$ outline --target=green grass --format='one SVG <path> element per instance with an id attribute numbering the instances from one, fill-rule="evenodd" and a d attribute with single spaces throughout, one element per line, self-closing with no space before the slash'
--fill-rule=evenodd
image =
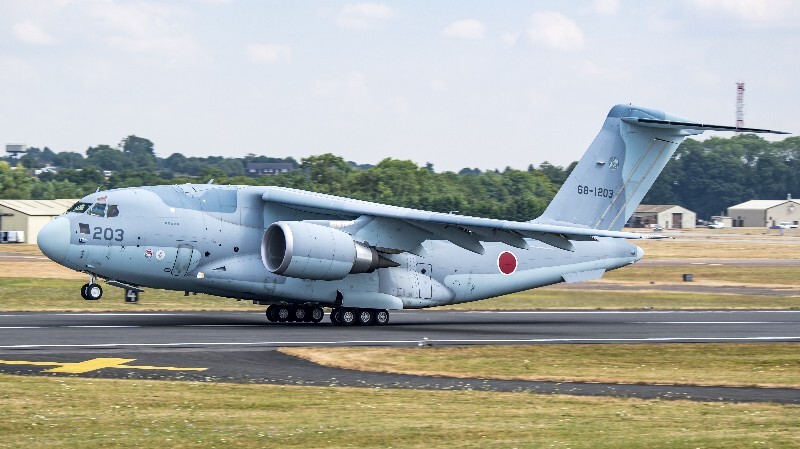
<path id="1" fill-rule="evenodd" d="M 282 352 L 309 359 L 317 363 L 348 369 L 455 377 L 626 383 L 653 383 L 699 385 L 779 386 L 800 388 L 800 345 L 796 343 L 732 344 L 588 345 L 584 344 L 507 346 L 481 346 L 401 349 L 375 347 L 321 348 L 284 348 Z"/>
<path id="2" fill-rule="evenodd" d="M 256 311 L 265 309 L 265 306 L 254 306 L 251 301 L 243 301 L 200 294 L 196 295 L 184 296 L 183 292 L 177 292 L 154 289 L 148 289 L 141 294 L 139 302 L 135 304 L 124 303 L 124 290 L 103 284 L 104 294 L 100 301 L 85 301 L 80 295 L 80 287 L 86 281 L 34 278 L 0 278 L 0 311 L 179 311 L 199 311 L 203 310 L 228 311 Z"/>
<path id="3" fill-rule="evenodd" d="M 690 265 L 684 266 L 663 266 L 633 265 L 606 273 L 602 278 L 608 281 L 637 281 L 661 283 L 681 283 L 683 273 L 692 273 L 695 281 L 706 281 L 754 284 L 766 284 L 792 286 L 800 286 L 800 267 L 768 267 L 729 265 Z"/>
<path id="4" fill-rule="evenodd" d="M 24 377 L 0 375 L 0 447 L 50 448 L 141 447 L 246 447 L 392 447 L 401 448 L 468 447 L 651 448 L 700 447 L 750 448 L 755 447 L 796 447 L 800 442 L 800 407 L 774 404 L 735 404 L 605 398 L 466 391 L 434 391 L 306 387 L 158 381 L 132 381 L 103 379 Z"/>
<path id="5" fill-rule="evenodd" d="M 530 290 L 481 301 L 447 306 L 440 309 L 473 310 L 554 309 L 704 309 L 787 309 L 800 308 L 800 297 L 775 296 L 771 295 L 750 295 L 673 292 L 646 289 L 644 285 L 640 291 L 622 291 L 594 290 L 587 284 L 587 289 L 563 289 L 552 287 Z"/>
<path id="6" fill-rule="evenodd" d="M 662 292 L 655 290 L 645 291 L 608 291 L 585 289 L 560 289 L 556 287 L 530 290 L 487 300 L 445 307 L 446 309 L 485 310 L 521 309 L 633 309 L 750 308 L 800 308 L 800 298 L 781 296 Z M 84 301 L 79 294 L 80 286 L 86 281 L 33 278 L 0 278 L 0 311 L 208 311 L 261 311 L 265 306 L 253 305 L 251 301 L 243 301 L 201 294 L 185 296 L 181 293 L 148 288 L 141 296 L 138 304 L 124 304 L 123 290 L 105 285 L 103 298 L 98 301 Z"/>

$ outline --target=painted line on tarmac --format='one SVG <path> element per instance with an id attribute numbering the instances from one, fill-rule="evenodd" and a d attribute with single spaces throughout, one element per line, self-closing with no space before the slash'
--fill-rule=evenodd
<path id="1" fill-rule="evenodd" d="M 724 324 L 728 325 L 749 324 L 797 324 L 797 322 L 791 321 L 636 321 L 632 322 L 629 322 L 629 324 L 696 324 Z"/>
<path id="2" fill-rule="evenodd" d="M 568 310 L 560 311 L 553 310 L 543 311 L 527 311 L 523 310 L 515 311 L 502 310 L 492 311 L 470 310 L 459 311 L 453 310 L 431 310 L 427 313 L 446 313 L 450 312 L 470 314 L 730 314 L 753 313 L 800 313 L 800 310 L 794 310 L 776 309 L 772 310 L 766 309 L 761 309 L 757 310 L 634 310 L 636 311 L 625 310 L 609 311 L 611 310 L 573 311 Z"/>
<path id="3" fill-rule="evenodd" d="M 273 341 L 251 342 L 197 342 L 153 343 L 115 343 L 93 344 L 36 344 L 0 345 L 0 349 L 70 348 L 102 348 L 125 347 L 173 347 L 196 346 L 265 346 L 269 347 L 303 345 L 362 345 L 401 344 L 417 345 L 448 344 L 504 344 L 537 343 L 624 343 L 691 342 L 768 341 L 784 341 L 789 342 L 800 341 L 800 336 L 779 336 L 763 337 L 668 337 L 636 338 L 580 338 L 502 339 L 444 339 L 440 340 L 423 338 L 414 340 L 355 340 L 333 341 Z"/>

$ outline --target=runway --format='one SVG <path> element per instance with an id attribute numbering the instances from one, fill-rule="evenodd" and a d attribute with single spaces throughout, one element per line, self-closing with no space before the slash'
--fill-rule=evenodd
<path id="1" fill-rule="evenodd" d="M 517 391 L 716 401 L 768 401 L 800 404 L 800 389 L 741 388 L 509 381 L 412 376 L 383 373 L 369 373 L 324 367 L 274 351 L 281 346 L 392 346 L 497 344 L 614 343 L 727 342 L 800 342 L 800 310 L 739 311 L 514 311 L 492 312 L 453 311 L 394 311 L 389 327 L 333 327 L 326 318 L 321 325 L 268 323 L 261 313 L 11 313 L 0 315 L 0 371 L 8 373 L 102 377 L 146 378 L 313 385 L 361 386 L 391 388 L 471 389 L 502 391 Z"/>

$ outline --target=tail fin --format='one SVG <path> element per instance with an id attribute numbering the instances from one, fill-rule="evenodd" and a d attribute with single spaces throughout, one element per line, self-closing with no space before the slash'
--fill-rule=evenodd
<path id="1" fill-rule="evenodd" d="M 700 134 L 705 130 L 781 133 L 776 131 L 699 124 L 656 110 L 626 105 L 616 105 L 610 111 L 600 132 L 542 215 L 534 221 L 538 223 L 579 225 L 598 229 L 618 231 L 622 229 L 677 148 L 688 135 Z"/>

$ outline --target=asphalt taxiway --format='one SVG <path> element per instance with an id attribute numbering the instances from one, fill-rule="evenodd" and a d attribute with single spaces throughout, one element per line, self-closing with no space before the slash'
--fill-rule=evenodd
<path id="1" fill-rule="evenodd" d="M 0 373 L 165 379 L 336 386 L 355 386 L 391 388 L 462 389 L 554 393 L 716 401 L 766 401 L 800 404 L 800 390 L 787 388 L 754 388 L 513 381 L 416 376 L 365 372 L 325 367 L 275 351 L 282 346 L 419 346 L 431 345 L 596 343 L 745 342 L 800 342 L 800 310 L 726 311 L 513 311 L 491 312 L 455 311 L 394 311 L 389 327 L 333 327 L 326 318 L 321 325 L 268 323 L 261 313 L 8 313 L 0 315 Z"/>

